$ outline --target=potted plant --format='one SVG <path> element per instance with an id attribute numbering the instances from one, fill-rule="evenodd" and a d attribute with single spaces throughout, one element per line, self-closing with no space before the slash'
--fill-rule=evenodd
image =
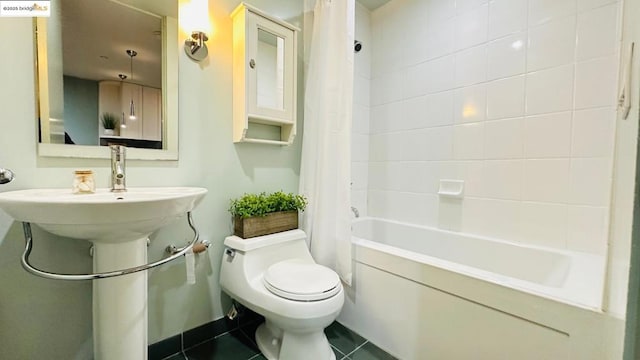
<path id="1" fill-rule="evenodd" d="M 233 217 L 234 225 L 234 235 L 244 238 L 249 238 L 298 228 L 298 211 L 302 211 L 306 208 L 307 200 L 304 196 L 279 191 L 269 194 L 263 193 L 255 194 L 246 194 L 239 198 L 231 200 L 231 204 L 229 210 Z"/>
<path id="2" fill-rule="evenodd" d="M 104 112 L 101 118 L 101 120 L 104 130 L 104 134 L 112 136 L 115 132 L 115 130 L 119 121 L 119 120 L 116 115 L 113 114 L 108 112 Z"/>

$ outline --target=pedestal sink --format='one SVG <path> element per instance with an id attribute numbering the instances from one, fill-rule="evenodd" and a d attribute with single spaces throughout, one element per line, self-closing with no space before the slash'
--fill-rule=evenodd
<path id="1" fill-rule="evenodd" d="M 183 216 L 195 208 L 208 191 L 204 188 L 186 187 L 168 187 L 164 188 L 129 188 L 127 192 L 113 193 L 106 189 L 99 189 L 93 194 L 72 194 L 70 189 L 39 189 L 23 190 L 0 193 L 0 208 L 16 220 L 26 223 L 34 223 L 52 234 L 91 241 L 94 247 L 93 268 L 94 273 L 104 273 L 142 266 L 147 263 L 147 239 L 150 234 L 175 219 Z M 147 359 L 147 271 L 93 280 L 93 330 L 95 359 Z M 53 278 L 58 277 L 39 274 L 35 271 L 29 270 L 38 275 Z M 23 265 L 29 269 L 29 264 L 23 258 Z M 63 279 L 72 280 L 74 275 L 62 275 L 70 277 Z M 31 250 L 28 243 L 26 254 Z"/>

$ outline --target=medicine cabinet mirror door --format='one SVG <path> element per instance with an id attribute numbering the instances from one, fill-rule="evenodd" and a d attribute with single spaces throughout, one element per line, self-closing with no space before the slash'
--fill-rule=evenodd
<path id="1" fill-rule="evenodd" d="M 248 19 L 249 26 L 247 35 L 248 49 L 248 107 L 249 117 L 259 121 L 281 123 L 293 123 L 295 119 L 294 93 L 296 77 L 295 72 L 294 31 L 253 13 Z"/>

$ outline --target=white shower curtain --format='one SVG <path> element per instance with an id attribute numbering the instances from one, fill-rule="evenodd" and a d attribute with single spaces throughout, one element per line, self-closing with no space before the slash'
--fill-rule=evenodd
<path id="1" fill-rule="evenodd" d="M 309 204 L 302 217 L 302 228 L 308 234 L 311 252 L 316 262 L 334 269 L 346 284 L 351 285 L 352 272 L 351 267 L 351 209 L 350 179 L 351 165 L 351 125 L 353 102 L 354 30 L 355 0 L 317 0 L 313 15 L 313 27 L 305 96 L 304 131 L 302 151 L 300 182 L 300 193 L 308 196 Z"/>

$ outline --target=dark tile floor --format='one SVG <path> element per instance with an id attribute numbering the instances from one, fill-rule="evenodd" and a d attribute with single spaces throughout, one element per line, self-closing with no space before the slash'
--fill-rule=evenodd
<path id="1" fill-rule="evenodd" d="M 256 346 L 253 335 L 257 326 L 257 324 L 234 330 L 185 350 L 181 353 L 166 358 L 166 360 L 211 360 L 215 359 L 226 360 L 266 360 Z M 392 360 L 396 358 L 388 354 L 364 338 L 352 331 L 337 322 L 335 322 L 325 330 L 327 337 L 338 360 Z"/>

